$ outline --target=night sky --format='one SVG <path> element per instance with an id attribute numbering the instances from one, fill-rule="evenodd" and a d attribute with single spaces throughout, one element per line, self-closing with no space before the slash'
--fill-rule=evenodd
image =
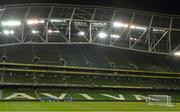
<path id="1" fill-rule="evenodd" d="M 1 5 L 4 4 L 14 4 L 31 3 L 55 3 L 68 4 L 85 5 L 92 5 L 103 6 L 114 7 L 125 8 L 139 10 L 155 12 L 166 13 L 172 14 L 176 14 L 180 15 L 180 2 L 179 4 L 178 0 L 0 0 Z"/>

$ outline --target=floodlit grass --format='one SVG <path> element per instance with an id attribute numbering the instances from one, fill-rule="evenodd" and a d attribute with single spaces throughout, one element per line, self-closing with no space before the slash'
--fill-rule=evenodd
<path id="1" fill-rule="evenodd" d="M 120 111 L 125 112 L 125 111 L 129 112 L 134 111 L 139 111 L 143 112 L 146 111 L 150 112 L 167 111 L 165 112 L 175 111 L 179 112 L 180 110 L 180 103 L 178 103 L 174 106 L 172 107 L 152 105 L 149 105 L 142 102 L 0 102 L 0 111 L 52 111 L 59 111 L 68 112 L 72 111 L 83 112 L 87 111 L 91 112 L 100 111 Z"/>

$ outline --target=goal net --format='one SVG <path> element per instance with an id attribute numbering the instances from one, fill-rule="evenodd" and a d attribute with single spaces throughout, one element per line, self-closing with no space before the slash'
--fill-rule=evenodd
<path id="1" fill-rule="evenodd" d="M 150 105 L 156 105 L 169 106 L 174 106 L 172 105 L 171 96 L 165 95 L 149 95 L 147 99 L 146 98 L 146 102 Z"/>

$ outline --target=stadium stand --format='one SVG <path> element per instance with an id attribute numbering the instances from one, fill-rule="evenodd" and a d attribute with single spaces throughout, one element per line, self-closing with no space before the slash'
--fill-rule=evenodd
<path id="1" fill-rule="evenodd" d="M 66 74 L 40 73 L 25 73 L 27 74 L 21 73 L 17 73 L 9 72 L 11 73 L 6 73 L 6 75 L 4 75 L 2 83 L 7 84 L 13 84 L 13 83 L 22 85 L 25 84 L 35 85 L 39 85 L 41 86 L 42 84 L 47 86 L 51 85 L 56 86 L 63 87 L 63 85 L 71 87 L 72 86 L 79 87 L 77 86 L 84 87 L 86 86 L 91 87 L 103 87 L 126 88 L 136 88 L 163 89 L 180 89 L 178 83 L 179 82 L 175 77 L 171 79 L 168 78 L 170 77 L 160 76 L 158 78 L 151 76 L 152 77 L 142 76 L 136 76 L 136 77 L 129 75 L 131 76 L 126 75 L 114 76 L 107 76 L 109 75 L 104 76 L 103 74 L 101 75 L 95 75 L 97 74 L 91 75 L 81 75 L 70 73 L 71 74 Z"/>
<path id="2" fill-rule="evenodd" d="M 131 11 L 119 9 L 103 8 L 94 8 L 83 6 L 70 6 L 54 4 L 52 6 L 48 4 L 44 5 L 40 4 L 26 4 L 22 5 L 6 6 L 2 11 L 2 23 L 0 26 L 0 50 L 0 100 L 38 100 L 44 97 L 58 97 L 63 101 L 65 97 L 77 100 L 95 100 L 99 101 L 110 100 L 121 100 L 125 97 L 126 101 L 132 101 L 140 99 L 144 101 L 146 96 L 155 94 L 159 95 L 163 94 L 171 96 L 174 101 L 180 101 L 180 82 L 179 74 L 180 58 L 173 56 L 169 52 L 174 49 L 173 45 L 174 32 L 180 31 L 180 29 L 176 28 L 172 24 L 172 28 L 169 28 L 171 19 L 174 20 L 175 17 L 170 17 L 162 15 L 149 13 L 147 15 L 142 12 Z M 4 21 L 8 18 L 13 18 L 18 20 Z M 166 27 L 158 23 L 160 20 Z M 177 48 L 180 43 L 175 43 Z M 169 41 L 171 36 L 173 41 Z M 130 20 L 134 17 L 134 21 Z M 148 25 L 152 22 L 152 26 Z"/>
<path id="3" fill-rule="evenodd" d="M 140 52 L 117 48 L 108 47 L 95 45 L 88 45 L 85 44 L 81 45 L 19 45 L 13 46 L 1 47 L 1 52 L 2 56 L 6 56 L 8 60 L 2 60 L 1 66 L 1 70 L 5 72 L 1 74 L 1 83 L 5 86 L 21 86 L 54 87 L 58 87 L 89 88 L 106 88 L 123 89 L 121 88 L 132 89 L 171 90 L 179 90 L 180 88 L 178 77 L 179 77 L 178 70 L 176 67 L 171 66 L 171 64 L 178 64 L 177 58 L 171 58 L 171 56 L 165 55 L 156 55 L 158 54 Z M 37 62 L 33 62 L 34 57 L 38 58 Z"/>
<path id="4" fill-rule="evenodd" d="M 180 60 L 178 59 L 174 59 L 167 55 L 158 55 L 151 53 L 138 52 L 134 51 L 121 49 L 117 48 L 98 46 L 96 45 L 19 45 L 15 46 L 1 47 L 1 56 L 6 56 L 7 58 L 7 62 L 29 63 L 33 63 L 33 60 L 35 56 L 39 59 L 37 63 L 42 64 L 53 64 L 60 65 L 60 59 L 63 59 L 64 63 L 68 66 L 72 66 L 89 67 L 87 66 L 102 68 L 115 68 L 122 69 L 133 70 L 139 69 L 137 70 L 159 71 L 174 71 L 178 73 L 179 69 L 173 66 L 180 64 L 175 60 Z"/>

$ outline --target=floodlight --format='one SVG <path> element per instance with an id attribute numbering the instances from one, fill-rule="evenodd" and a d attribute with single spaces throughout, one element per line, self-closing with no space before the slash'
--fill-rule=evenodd
<path id="1" fill-rule="evenodd" d="M 147 28 L 145 27 L 137 26 L 131 25 L 130 28 L 132 29 L 143 30 L 147 30 Z"/>
<path id="2" fill-rule="evenodd" d="M 48 33 L 52 33 L 52 30 L 48 30 Z"/>
<path id="3" fill-rule="evenodd" d="M 139 40 L 136 38 L 132 38 L 131 36 L 130 40 L 135 41 Z"/>
<path id="4" fill-rule="evenodd" d="M 94 22 L 96 23 L 92 23 L 93 27 L 103 27 L 107 26 L 107 23 L 103 22 Z"/>
<path id="5" fill-rule="evenodd" d="M 0 8 L 0 11 L 5 11 L 5 8 Z"/>
<path id="6" fill-rule="evenodd" d="M 137 26 L 136 29 L 143 30 L 148 30 L 146 29 L 148 28 L 144 27 Z"/>
<path id="7" fill-rule="evenodd" d="M 27 20 L 27 24 L 29 25 L 40 24 L 42 24 L 46 22 L 43 20 Z"/>
<path id="8" fill-rule="evenodd" d="M 137 38 L 134 38 L 135 41 L 137 41 Z"/>
<path id="9" fill-rule="evenodd" d="M 161 29 L 153 29 L 153 32 L 165 32 L 165 30 Z"/>
<path id="10" fill-rule="evenodd" d="M 123 27 L 127 28 L 128 26 L 128 24 L 124 24 L 120 22 L 114 22 L 113 25 L 114 27 L 119 28 Z"/>
<path id="11" fill-rule="evenodd" d="M 73 23 L 77 26 L 87 26 L 87 23 L 82 21 L 76 21 Z"/>
<path id="12" fill-rule="evenodd" d="M 60 33 L 59 30 L 54 30 L 53 33 Z"/>
<path id="13" fill-rule="evenodd" d="M 53 23 L 62 22 L 66 22 L 66 20 L 60 19 L 52 19 L 49 21 Z"/>
<path id="14" fill-rule="evenodd" d="M 180 51 L 176 52 L 173 54 L 176 56 L 180 56 Z"/>
<path id="15" fill-rule="evenodd" d="M 78 33 L 78 35 L 83 36 L 85 35 L 85 32 L 81 31 Z"/>
<path id="16" fill-rule="evenodd" d="M 14 31 L 12 30 L 4 30 L 3 33 L 5 35 L 10 35 L 14 34 Z"/>
<path id="17" fill-rule="evenodd" d="M 50 33 L 61 33 L 57 30 L 53 30 L 49 29 L 48 32 L 48 33 L 52 34 Z"/>
<path id="18" fill-rule="evenodd" d="M 38 34 L 40 32 L 36 30 L 32 30 L 33 35 L 34 34 Z"/>
<path id="19" fill-rule="evenodd" d="M 132 29 L 136 29 L 136 26 L 132 25 L 129 27 Z"/>
<path id="20" fill-rule="evenodd" d="M 103 32 L 101 32 L 98 34 L 99 38 L 106 38 L 107 36 L 107 34 Z"/>
<path id="21" fill-rule="evenodd" d="M 13 20 L 9 21 L 4 21 L 1 23 L 3 27 L 4 26 L 10 26 L 8 27 L 20 26 L 21 24 L 21 22 L 20 21 L 16 21 Z"/>
<path id="22" fill-rule="evenodd" d="M 116 34 L 111 34 L 110 37 L 113 38 L 119 38 L 121 36 Z"/>

